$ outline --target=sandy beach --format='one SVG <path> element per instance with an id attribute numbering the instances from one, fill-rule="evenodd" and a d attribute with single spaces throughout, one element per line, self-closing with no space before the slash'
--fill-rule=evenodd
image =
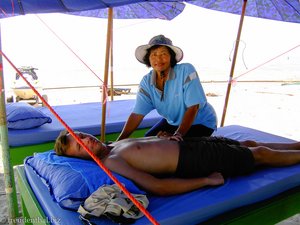
<path id="1" fill-rule="evenodd" d="M 300 110 L 299 100 L 300 96 L 300 87 L 299 83 L 271 82 L 263 83 L 265 82 L 238 82 L 233 85 L 231 91 L 225 121 L 225 125 L 235 124 L 249 127 L 275 134 L 296 140 L 300 140 L 300 123 L 298 117 Z M 63 92 L 64 100 L 64 104 L 71 104 L 92 101 L 99 101 L 101 95 L 98 88 L 90 88 L 88 89 L 50 90 L 46 91 L 50 105 L 54 105 L 61 104 L 61 97 Z M 221 121 L 227 85 L 226 83 L 205 82 L 203 85 L 209 102 L 215 107 L 219 120 L 219 126 Z M 3 173 L 3 168 L 1 163 L 0 172 L 0 224 L 7 224 L 7 212 Z M 278 224 L 282 225 L 293 225 L 300 224 L 300 216 L 296 215 Z M 115 96 L 114 99 L 127 98 L 135 98 L 135 88 L 131 87 L 132 89 L 129 95 Z"/>

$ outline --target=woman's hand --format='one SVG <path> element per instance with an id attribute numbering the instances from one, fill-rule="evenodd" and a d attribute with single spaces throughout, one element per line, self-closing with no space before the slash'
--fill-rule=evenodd
<path id="1" fill-rule="evenodd" d="M 169 140 L 183 141 L 183 136 L 180 132 L 176 131 L 170 138 L 172 138 Z"/>
<path id="2" fill-rule="evenodd" d="M 173 134 L 169 133 L 165 131 L 160 131 L 157 135 L 157 137 L 164 139 L 178 141 L 183 141 L 182 135 L 181 134 L 177 132 L 176 134 L 176 132 Z"/>
<path id="3" fill-rule="evenodd" d="M 159 131 L 157 135 L 157 137 L 164 139 L 169 139 L 170 135 L 171 136 L 173 135 L 165 131 Z"/>

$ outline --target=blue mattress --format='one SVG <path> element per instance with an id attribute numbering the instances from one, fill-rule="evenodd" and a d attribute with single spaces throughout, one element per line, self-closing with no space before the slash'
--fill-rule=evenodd
<path id="1" fill-rule="evenodd" d="M 227 179 L 224 185 L 217 187 L 204 188 L 184 194 L 174 196 L 166 197 L 148 196 L 150 203 L 147 209 L 156 220 L 161 224 L 183 225 L 188 224 L 197 224 L 234 209 L 267 199 L 300 185 L 300 165 L 279 168 L 267 168 L 261 169 L 250 175 Z M 35 169 L 25 163 L 25 172 L 29 183 L 43 210 L 53 224 L 83 224 L 78 218 L 78 214 L 74 211 L 62 209 L 53 199 L 49 192 L 48 188 L 34 171 Z M 215 135 L 228 137 L 239 140 L 252 139 L 259 141 L 272 142 L 292 142 L 292 140 L 253 129 L 239 126 L 230 126 L 219 128 Z M 146 217 L 136 220 L 135 224 L 152 224 Z M 97 224 L 114 224 L 106 219 L 97 219 L 93 222 Z"/>
<path id="2" fill-rule="evenodd" d="M 102 104 L 98 102 L 96 103 L 86 103 L 70 105 L 54 106 L 53 108 L 57 113 L 72 129 L 97 135 L 101 135 L 101 126 Z M 48 123 L 36 128 L 31 129 L 17 130 L 8 129 L 9 146 L 15 147 L 18 146 L 31 145 L 54 141 L 61 130 L 65 129 L 63 126 L 50 111 L 48 108 L 42 106 L 41 111 L 52 118 L 52 123 Z M 125 100 L 109 101 L 107 104 L 106 127 L 106 133 L 122 132 L 121 131 L 128 117 L 132 111 L 135 103 L 134 99 L 129 100 Z M 155 124 L 162 117 L 154 110 L 146 116 L 140 125 L 139 128 L 149 127 Z"/>

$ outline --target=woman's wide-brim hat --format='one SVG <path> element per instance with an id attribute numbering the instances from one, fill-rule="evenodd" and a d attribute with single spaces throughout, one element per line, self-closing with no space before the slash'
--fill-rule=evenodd
<path id="1" fill-rule="evenodd" d="M 154 37 L 147 43 L 149 44 L 138 46 L 135 52 L 135 55 L 138 61 L 144 64 L 145 64 L 144 58 L 147 53 L 147 50 L 152 47 L 158 45 L 167 46 L 172 49 L 175 53 L 176 57 L 176 61 L 179 62 L 182 60 L 183 56 L 183 51 L 178 47 L 173 45 L 171 40 L 163 35 L 159 35 Z"/>

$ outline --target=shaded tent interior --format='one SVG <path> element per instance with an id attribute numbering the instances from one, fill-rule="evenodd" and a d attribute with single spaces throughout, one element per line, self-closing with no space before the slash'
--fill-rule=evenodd
<path id="1" fill-rule="evenodd" d="M 103 133 L 105 133 L 104 131 Z M 108 39 L 109 41 L 109 38 Z"/>

